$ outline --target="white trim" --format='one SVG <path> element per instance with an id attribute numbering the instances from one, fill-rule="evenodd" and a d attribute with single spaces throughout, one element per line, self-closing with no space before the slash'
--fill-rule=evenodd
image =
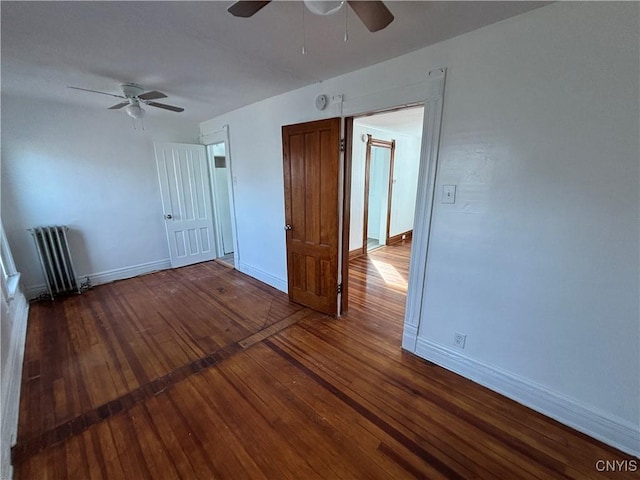
<path id="1" fill-rule="evenodd" d="M 405 321 L 403 330 L 402 343 L 402 348 L 415 353 L 416 343 L 417 338 L 418 330 L 417 326 L 409 324 Z"/>
<path id="2" fill-rule="evenodd" d="M 20 282 L 21 274 L 17 272 L 13 274 L 6 277 L 5 281 L 2 282 L 3 292 L 5 295 L 8 302 L 10 302 L 15 296 L 18 290 L 18 286 Z"/>
<path id="3" fill-rule="evenodd" d="M 221 129 L 207 133 L 200 133 L 199 138 L 200 143 L 206 146 L 224 141 L 225 141 L 224 135 L 226 134 L 227 125 L 224 125 Z"/>
<path id="4" fill-rule="evenodd" d="M 170 259 L 165 259 L 156 261 L 125 267 L 84 275 L 77 276 L 81 282 L 86 278 L 88 278 L 92 286 L 108 283 L 115 281 L 134 277 L 158 271 L 172 268 Z M 46 292 L 46 284 L 38 284 L 29 286 L 25 288 L 25 295 L 30 299 L 37 297 L 41 293 Z"/>
<path id="5" fill-rule="evenodd" d="M 164 259 L 159 261 L 149 262 L 127 267 L 119 268 L 87 275 L 90 280 L 92 285 L 98 285 L 129 278 L 171 268 L 171 263 L 170 259 Z"/>
<path id="6" fill-rule="evenodd" d="M 16 269 L 14 261 L 2 222 L 0 220 L 0 263 L 2 278 L 1 280 L 2 292 L 7 302 L 9 302 L 13 299 L 17 292 L 20 279 L 20 274 Z"/>
<path id="7" fill-rule="evenodd" d="M 453 350 L 422 338 L 418 338 L 414 353 L 446 369 L 461 375 L 532 409 L 588 435 L 634 456 L 640 456 L 640 427 L 620 418 L 593 407 L 514 374 L 467 357 Z"/>
<path id="8" fill-rule="evenodd" d="M 11 447 L 16 444 L 22 371 L 26 337 L 27 321 L 29 308 L 24 296 L 18 289 L 12 301 L 9 305 L 9 315 L 12 326 L 7 363 L 4 367 L 2 374 L 1 399 L 2 409 L 1 440 L 0 444 L 2 449 L 0 478 L 12 478 L 13 470 L 11 463 Z"/>
<path id="9" fill-rule="evenodd" d="M 439 143 L 443 110 L 444 93 L 446 78 L 446 69 L 437 69 L 428 73 L 431 78 L 424 103 L 423 129 L 414 220 L 412 246 L 410 261 L 408 287 L 405 313 L 403 337 L 403 347 L 411 351 L 415 351 L 415 344 L 422 314 L 422 306 L 426 282 L 432 212 L 438 163 Z"/>
<path id="10" fill-rule="evenodd" d="M 342 105 L 342 115 L 347 117 L 395 108 L 406 105 L 423 102 L 427 98 L 439 97 L 441 90 L 439 80 L 443 80 L 446 68 L 438 68 L 425 73 L 425 80 L 417 83 L 388 89 L 381 91 L 354 98 L 346 98 Z"/>
<path id="11" fill-rule="evenodd" d="M 288 285 L 286 279 L 280 278 L 256 268 L 249 265 L 240 262 L 237 266 L 237 270 L 254 278 L 263 282 L 285 293 L 289 292 L 288 291 Z"/>

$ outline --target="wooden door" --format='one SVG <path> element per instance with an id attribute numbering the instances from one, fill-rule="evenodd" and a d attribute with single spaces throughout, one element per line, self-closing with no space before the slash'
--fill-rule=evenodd
<path id="1" fill-rule="evenodd" d="M 211 193 L 205 146 L 173 143 L 154 144 L 170 257 L 172 268 L 215 259 L 215 251 Z"/>
<path id="2" fill-rule="evenodd" d="M 289 297 L 291 301 L 333 316 L 337 316 L 338 282 L 339 218 L 340 118 L 324 120 L 282 127 L 283 145 L 286 237 L 288 284 Z"/>

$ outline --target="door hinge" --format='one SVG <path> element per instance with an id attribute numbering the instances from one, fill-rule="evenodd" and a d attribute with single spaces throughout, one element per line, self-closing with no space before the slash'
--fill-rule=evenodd
<path id="1" fill-rule="evenodd" d="M 345 139 L 343 138 L 341 139 L 340 140 L 340 151 L 343 152 L 345 151 Z"/>
<path id="2" fill-rule="evenodd" d="M 342 283 L 339 283 L 337 287 L 337 293 L 342 293 L 342 289 L 343 285 Z"/>

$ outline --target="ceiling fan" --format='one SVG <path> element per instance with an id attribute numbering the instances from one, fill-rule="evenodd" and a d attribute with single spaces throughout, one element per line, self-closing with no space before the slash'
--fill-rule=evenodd
<path id="1" fill-rule="evenodd" d="M 163 93 L 155 90 L 146 92 L 143 86 L 133 83 L 120 84 L 122 95 L 115 94 L 77 87 L 69 86 L 68 88 L 111 96 L 125 100 L 112 106 L 108 109 L 120 109 L 124 107 L 128 115 L 135 119 L 139 119 L 143 117 L 144 111 L 139 104 L 143 104 L 175 112 L 183 112 L 184 108 L 156 102 L 154 100 L 168 97 Z"/>
<path id="2" fill-rule="evenodd" d="M 348 0 L 347 3 L 365 25 L 372 33 L 383 29 L 393 21 L 394 17 L 382 1 L 364 1 Z M 242 0 L 235 3 L 228 8 L 228 12 L 235 16 L 247 18 L 252 16 L 271 2 L 269 1 L 258 1 Z M 339 1 L 303 0 L 305 5 L 311 12 L 320 15 L 328 15 L 337 11 L 345 2 Z"/>

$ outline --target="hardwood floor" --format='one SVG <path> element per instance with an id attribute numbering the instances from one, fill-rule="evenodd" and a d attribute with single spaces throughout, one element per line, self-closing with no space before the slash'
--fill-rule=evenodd
<path id="1" fill-rule="evenodd" d="M 137 479 L 141 478 L 226 479 L 484 478 L 637 478 L 637 473 L 600 473 L 594 468 L 597 460 L 624 460 L 630 457 L 439 367 L 400 350 L 410 244 L 396 244 L 351 262 L 350 312 L 336 320 L 287 302 L 287 296 L 238 272 L 211 262 L 100 286 L 80 296 L 31 305 L 25 357 L 18 442 L 13 451 L 16 479 Z"/>

